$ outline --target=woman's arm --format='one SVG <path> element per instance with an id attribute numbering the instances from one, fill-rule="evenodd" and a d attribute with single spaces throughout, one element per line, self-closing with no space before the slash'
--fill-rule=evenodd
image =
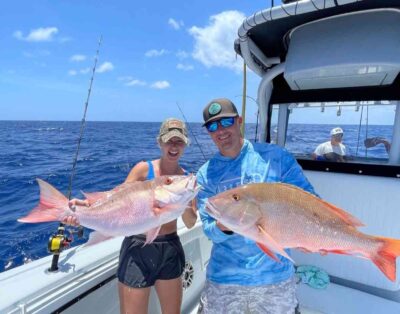
<path id="1" fill-rule="evenodd" d="M 138 163 L 131 169 L 131 170 L 124 182 L 125 183 L 130 182 L 141 181 L 145 181 L 147 178 L 147 176 L 149 168 L 147 162 L 142 161 Z"/>

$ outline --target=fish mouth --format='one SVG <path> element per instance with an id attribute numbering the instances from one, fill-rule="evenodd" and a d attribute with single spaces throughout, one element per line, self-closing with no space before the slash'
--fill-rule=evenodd
<path id="1" fill-rule="evenodd" d="M 188 180 L 186 184 L 185 188 L 191 191 L 194 190 L 194 189 L 196 185 L 196 181 L 197 181 L 195 176 L 193 174 L 189 174 L 188 176 Z"/>
<path id="2" fill-rule="evenodd" d="M 192 174 L 188 175 L 188 176 L 186 184 L 184 185 L 184 189 L 186 190 L 184 194 L 179 193 L 170 191 L 170 194 L 174 196 L 176 198 L 180 198 L 181 196 L 180 202 L 184 203 L 188 203 L 189 202 L 196 197 L 202 186 L 197 184 L 197 179 L 195 175 Z"/>
<path id="3" fill-rule="evenodd" d="M 197 184 L 197 178 L 194 174 L 190 174 L 189 177 L 188 181 L 185 188 L 195 195 L 196 196 L 200 190 L 202 186 Z"/>
<path id="4" fill-rule="evenodd" d="M 208 213 L 213 217 L 218 220 L 221 216 L 219 212 L 212 202 L 213 201 L 207 200 L 205 208 Z"/>

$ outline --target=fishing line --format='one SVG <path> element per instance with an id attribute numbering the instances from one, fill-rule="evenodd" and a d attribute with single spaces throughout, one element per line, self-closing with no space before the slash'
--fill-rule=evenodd
<path id="1" fill-rule="evenodd" d="M 73 180 L 75 173 L 76 166 L 79 153 L 81 141 L 82 139 L 86 121 L 86 115 L 90 97 L 92 88 L 92 85 L 94 80 L 94 76 L 97 64 L 99 52 L 102 40 L 102 35 L 99 40 L 93 67 L 92 71 L 92 75 L 90 81 L 87 97 L 85 104 L 84 112 L 83 117 L 81 123 L 80 134 L 78 139 L 77 148 L 76 150 L 70 177 L 68 191 L 68 199 L 70 199 L 72 191 L 72 186 Z"/>
<path id="2" fill-rule="evenodd" d="M 102 41 L 102 36 L 100 36 L 96 53 L 89 86 L 87 97 L 85 103 L 83 118 L 82 117 L 79 136 L 77 146 L 74 157 L 70 176 L 68 189 L 67 196 L 70 201 L 71 198 L 73 180 L 77 163 L 80 147 L 85 127 L 86 119 L 86 115 L 89 102 L 96 69 L 99 53 L 100 48 Z M 64 234 L 65 230 L 64 225 L 61 221 L 57 230 L 57 234 L 50 237 L 48 244 L 48 249 L 53 255 L 51 266 L 48 270 L 51 272 L 58 271 L 58 262 L 59 256 L 62 250 L 69 245 L 72 240 L 71 238 L 67 238 Z M 80 225 L 77 232 L 79 237 L 82 237 L 83 233 L 83 227 Z M 75 232 L 71 231 L 71 235 Z"/>
<path id="3" fill-rule="evenodd" d="M 188 128 L 196 143 L 200 150 L 203 157 L 206 163 L 207 159 L 201 147 L 199 142 L 198 142 L 196 137 L 189 124 L 181 108 L 178 103 L 177 101 L 176 104 L 182 115 Z"/>

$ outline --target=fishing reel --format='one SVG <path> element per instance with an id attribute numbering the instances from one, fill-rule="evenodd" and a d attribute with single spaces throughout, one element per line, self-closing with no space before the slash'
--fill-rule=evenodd
<path id="1" fill-rule="evenodd" d="M 72 237 L 68 237 L 64 234 L 65 230 L 64 226 L 59 226 L 57 232 L 57 234 L 53 235 L 49 238 L 48 245 L 48 251 L 53 254 L 60 254 L 65 248 L 69 246 L 72 241 Z"/>
<path id="2" fill-rule="evenodd" d="M 58 271 L 58 261 L 60 254 L 64 249 L 69 247 L 71 242 L 73 241 L 73 233 L 77 233 L 79 238 L 83 238 L 83 227 L 79 226 L 78 230 L 75 231 L 68 229 L 69 237 L 65 235 L 65 228 L 63 224 L 60 224 L 57 230 L 57 234 L 52 235 L 49 239 L 48 244 L 48 250 L 53 256 L 51 267 L 47 270 L 50 272 L 54 272 Z"/>
<path id="3" fill-rule="evenodd" d="M 48 244 L 48 252 L 54 254 L 60 254 L 65 248 L 69 247 L 71 242 L 73 242 L 74 238 L 72 235 L 77 234 L 78 238 L 82 238 L 83 236 L 83 232 L 84 230 L 82 226 L 78 226 L 78 230 L 67 229 L 68 232 L 70 236 L 69 237 L 65 235 L 65 227 L 62 225 L 60 225 L 57 230 L 57 234 L 52 235 L 49 239 Z"/>

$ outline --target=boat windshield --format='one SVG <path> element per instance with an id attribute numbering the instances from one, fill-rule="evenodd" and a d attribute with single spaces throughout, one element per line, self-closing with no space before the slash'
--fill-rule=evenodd
<path id="1" fill-rule="evenodd" d="M 389 156 L 394 129 L 395 116 L 397 101 L 355 101 L 351 102 L 330 102 L 296 103 L 273 105 L 270 134 L 271 141 L 285 147 L 298 159 L 306 159 L 320 161 L 353 162 L 358 163 L 388 164 Z M 278 125 L 278 121 L 287 121 L 286 128 Z M 287 110 L 282 110 L 281 106 L 285 106 Z M 278 116 L 283 114 L 287 116 L 284 118 Z"/>

